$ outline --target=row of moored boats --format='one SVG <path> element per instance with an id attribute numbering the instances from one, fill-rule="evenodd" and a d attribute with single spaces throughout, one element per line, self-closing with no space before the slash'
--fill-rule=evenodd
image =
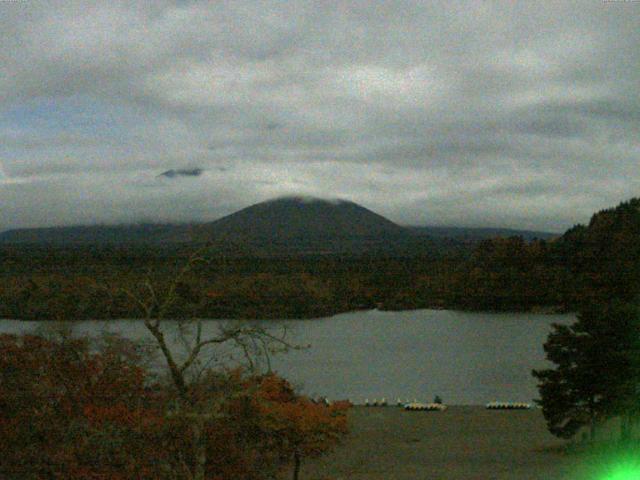
<path id="1" fill-rule="evenodd" d="M 417 400 L 409 401 L 402 401 L 401 399 L 397 399 L 396 406 L 411 411 L 444 411 L 447 407 L 443 403 L 439 402 L 426 403 L 418 402 Z M 380 400 L 374 399 L 371 402 L 366 398 L 363 404 L 367 407 L 386 407 L 388 404 L 385 398 Z"/>
<path id="2" fill-rule="evenodd" d="M 397 399 L 396 406 L 401 407 L 409 411 L 442 411 L 446 410 L 447 406 L 440 402 L 426 403 L 418 402 L 417 400 L 411 401 L 402 401 L 401 399 Z M 500 402 L 495 401 L 486 403 L 485 408 L 491 410 L 528 410 L 532 408 L 531 404 L 523 402 Z M 369 407 L 384 407 L 388 406 L 388 403 L 384 397 L 380 400 L 374 399 L 370 402 L 367 398 L 364 402 L 364 406 Z"/>
<path id="3" fill-rule="evenodd" d="M 527 403 L 519 402 L 491 402 L 486 405 L 486 409 L 497 410 L 527 410 L 532 408 L 531 404 Z"/>

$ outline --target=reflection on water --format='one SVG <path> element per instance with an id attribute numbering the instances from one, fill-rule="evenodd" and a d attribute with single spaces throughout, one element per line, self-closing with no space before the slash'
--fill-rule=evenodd
<path id="1" fill-rule="evenodd" d="M 449 311 L 418 310 L 399 312 L 366 311 L 344 314 L 318 320 L 290 320 L 278 322 L 273 328 L 286 327 L 291 340 L 299 344 L 311 344 L 310 348 L 277 356 L 272 361 L 273 368 L 309 394 L 326 396 L 330 398 L 349 398 L 356 402 L 383 397 L 394 403 L 396 398 L 430 400 L 437 394 L 450 404 L 481 404 L 494 400 L 531 402 L 537 395 L 536 386 L 530 371 L 545 365 L 543 344 L 553 322 L 566 323 L 573 321 L 573 315 L 555 315 L 472 313 Z M 72 325 L 75 334 L 95 334 L 102 331 L 118 333 L 135 340 L 149 340 L 150 336 L 141 321 L 124 320 L 107 322 L 97 321 L 76 322 Z M 35 331 L 42 326 L 39 322 L 22 322 L 1 320 L 0 332 L 13 333 Z M 208 319 L 205 323 L 205 332 L 214 332 L 220 325 L 220 321 Z M 221 359 L 232 353 L 227 350 L 217 352 Z M 178 345 L 180 341 L 174 329 L 171 338 Z"/>

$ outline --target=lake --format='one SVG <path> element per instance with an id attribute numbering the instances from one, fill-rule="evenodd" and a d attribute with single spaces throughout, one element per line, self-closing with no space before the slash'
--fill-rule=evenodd
<path id="1" fill-rule="evenodd" d="M 536 382 L 530 371 L 545 366 L 543 344 L 550 330 L 551 323 L 570 323 L 575 317 L 571 315 L 544 315 L 524 313 L 475 313 L 441 310 L 423 310 L 391 312 L 373 310 L 342 314 L 323 319 L 258 322 L 264 325 L 274 325 L 275 329 L 286 328 L 290 339 L 297 344 L 310 344 L 309 348 L 275 356 L 271 366 L 307 394 L 335 399 L 348 398 L 357 403 L 383 397 L 394 403 L 396 399 L 430 401 L 438 394 L 448 404 L 483 404 L 489 401 L 531 401 L 537 397 Z M 86 321 L 72 323 L 75 334 L 118 333 L 136 340 L 151 338 L 141 321 L 132 320 Z M 49 324 L 45 322 L 27 322 L 0 320 L 0 333 L 35 332 Z M 204 332 L 217 330 L 221 320 L 206 320 Z M 220 359 L 230 352 L 219 351 Z M 178 336 L 171 336 L 178 345 Z"/>

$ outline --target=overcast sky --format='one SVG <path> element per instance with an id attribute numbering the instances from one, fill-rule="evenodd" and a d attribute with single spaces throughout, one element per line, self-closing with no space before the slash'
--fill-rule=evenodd
<path id="1" fill-rule="evenodd" d="M 0 2 L 0 230 L 12 227 L 141 221 L 211 220 L 253 203 L 289 193 L 350 199 L 403 224 L 498 226 L 559 231 L 588 220 L 592 212 L 640 194 L 640 2 L 626 1 L 385 2 L 377 1 L 345 2 L 151 2 L 49 3 L 28 1 Z M 169 169 L 202 169 L 202 174 L 158 176 Z"/>

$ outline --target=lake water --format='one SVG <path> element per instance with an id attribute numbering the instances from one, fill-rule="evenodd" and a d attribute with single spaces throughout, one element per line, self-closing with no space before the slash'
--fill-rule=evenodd
<path id="1" fill-rule="evenodd" d="M 551 323 L 570 323 L 575 317 L 568 315 L 506 314 L 427 310 L 384 312 L 374 310 L 342 314 L 323 319 L 282 321 L 274 323 L 259 322 L 263 325 L 274 325 L 275 330 L 285 327 L 291 340 L 299 344 L 311 344 L 310 348 L 275 356 L 272 360 L 272 368 L 290 380 L 305 393 L 316 396 L 323 395 L 333 399 L 348 398 L 357 403 L 384 397 L 392 403 L 397 398 L 424 401 L 439 395 L 448 404 L 483 404 L 489 401 L 531 401 L 537 397 L 536 382 L 530 371 L 546 365 L 542 346 L 550 330 Z M 120 321 L 85 321 L 72 323 L 75 334 L 95 334 L 103 331 L 117 333 L 136 340 L 151 338 L 140 321 L 124 320 Z M 34 332 L 43 327 L 44 323 L 0 320 L 0 333 Z M 221 321 L 207 320 L 203 331 L 213 331 L 219 327 Z M 218 352 L 221 359 L 228 352 Z M 170 336 L 178 345 L 178 338 Z"/>

